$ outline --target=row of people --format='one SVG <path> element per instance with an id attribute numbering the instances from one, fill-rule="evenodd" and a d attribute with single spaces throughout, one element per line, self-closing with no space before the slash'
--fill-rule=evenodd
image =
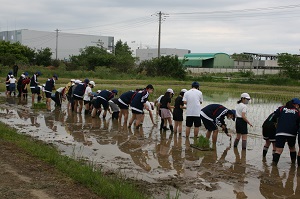
<path id="1" fill-rule="evenodd" d="M 253 126 L 246 117 L 248 103 L 251 99 L 249 93 L 242 93 L 235 110 L 227 108 L 220 104 L 211 104 L 203 108 L 201 106 L 203 99 L 202 93 L 199 89 L 200 86 L 198 82 L 193 82 L 191 90 L 182 89 L 175 101 L 175 105 L 171 106 L 171 100 L 174 95 L 174 91 L 169 88 L 164 95 L 160 96 L 156 101 L 158 113 L 161 118 L 161 130 L 167 130 L 167 124 L 169 124 L 169 129 L 173 132 L 182 134 L 183 109 L 186 109 L 186 137 L 189 137 L 191 127 L 194 126 L 194 137 L 198 137 L 199 128 L 202 122 L 207 130 L 206 137 L 210 138 L 212 133 L 212 142 L 216 143 L 218 135 L 218 125 L 231 139 L 231 135 L 227 130 L 225 122 L 225 117 L 235 120 L 237 136 L 233 143 L 236 148 L 241 138 L 242 140 L 242 148 L 246 149 L 247 142 L 248 126 Z M 134 122 L 137 129 L 144 120 L 144 109 L 150 110 L 148 99 L 149 95 L 153 92 L 154 88 L 150 83 L 145 89 L 140 89 L 125 92 L 119 98 L 115 98 L 118 92 L 116 89 L 99 91 L 95 93 L 91 91 L 95 86 L 95 82 L 87 79 L 83 81 L 73 79 L 64 87 L 58 88 L 53 96 L 52 91 L 55 87 L 55 80 L 57 80 L 57 74 L 47 80 L 43 87 L 39 86 L 37 78 L 41 74 L 38 70 L 30 79 L 25 72 L 21 76 L 22 84 L 30 84 L 30 88 L 32 93 L 32 102 L 34 103 L 35 95 L 38 95 L 38 101 L 41 101 L 41 90 L 45 91 L 46 97 L 47 109 L 51 111 L 51 98 L 55 101 L 57 105 L 61 105 L 61 99 L 68 98 L 68 107 L 76 112 L 81 113 L 84 104 L 86 114 L 90 113 L 94 118 L 102 109 L 104 110 L 103 117 L 105 117 L 110 106 L 115 108 L 114 118 L 122 120 L 124 116 L 124 123 L 127 124 L 130 105 L 132 112 L 132 116 L 129 122 L 129 128 Z M 300 117 L 299 109 L 300 99 L 294 98 L 284 106 L 280 107 L 273 113 L 268 118 L 263 125 L 263 131 L 266 142 L 263 151 L 263 156 L 265 157 L 269 146 L 273 142 L 273 163 L 277 164 L 284 147 L 285 141 L 289 145 L 292 162 L 295 162 L 297 156 L 295 146 Z M 6 82 L 8 95 L 13 93 L 14 76 L 9 71 Z M 21 89 L 18 95 L 24 95 L 26 89 Z M 149 114 L 154 125 L 153 115 Z M 300 151 L 298 154 L 298 162 L 300 162 Z M 172 118 L 176 127 L 173 128 Z M 266 121 L 273 123 L 268 126 Z M 292 125 L 285 125 L 288 123 Z M 270 137 L 266 136 L 268 133 Z"/>

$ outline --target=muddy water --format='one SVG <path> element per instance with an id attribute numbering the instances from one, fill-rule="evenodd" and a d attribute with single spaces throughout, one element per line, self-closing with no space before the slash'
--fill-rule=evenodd
<path id="1" fill-rule="evenodd" d="M 261 134 L 261 125 L 265 118 L 281 104 L 276 102 L 272 102 L 262 99 L 253 99 L 249 105 L 248 118 L 255 127 L 249 129 L 249 134 L 247 150 L 241 150 L 241 146 L 233 148 L 229 139 L 223 132 L 219 134 L 216 150 L 203 152 L 190 147 L 193 142 L 193 138 L 187 139 L 182 135 L 173 134 L 169 131 L 161 133 L 157 126 L 152 125 L 147 114 L 142 128 L 137 130 L 123 126 L 116 121 L 112 121 L 109 114 L 106 119 L 92 117 L 73 113 L 67 110 L 64 103 L 61 109 L 53 107 L 53 112 L 31 109 L 30 101 L 21 101 L 17 98 L 10 98 L 0 97 L 0 120 L 18 129 L 20 133 L 27 134 L 44 141 L 54 143 L 62 153 L 72 157 L 86 159 L 107 169 L 116 169 L 130 177 L 145 181 L 145 186 L 152 190 L 155 198 L 164 198 L 169 189 L 172 196 L 176 194 L 176 188 L 180 190 L 181 198 L 298 198 L 300 193 L 300 180 L 297 169 L 290 164 L 288 149 L 286 147 L 277 167 L 271 167 L 271 149 L 269 149 L 266 161 L 262 161 L 262 150 L 264 143 Z M 226 100 L 222 96 L 222 101 L 213 96 L 204 96 L 205 102 L 203 106 L 213 103 L 220 103 L 229 108 L 234 108 L 238 99 L 227 96 Z M 225 120 L 233 134 L 234 121 Z M 154 116 L 159 124 L 159 119 L 154 112 Z M 200 132 L 204 134 L 205 130 L 201 128 Z"/>

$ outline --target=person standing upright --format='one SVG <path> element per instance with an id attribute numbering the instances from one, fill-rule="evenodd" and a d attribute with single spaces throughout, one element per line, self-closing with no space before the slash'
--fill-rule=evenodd
<path id="1" fill-rule="evenodd" d="M 247 128 L 248 123 L 251 127 L 253 126 L 249 121 L 247 118 L 246 114 L 247 112 L 247 105 L 251 99 L 249 94 L 247 93 L 242 93 L 241 95 L 241 99 L 236 103 L 238 103 L 236 107 L 236 126 L 235 124 L 237 136 L 234 142 L 234 147 L 237 147 L 238 144 L 241 137 L 242 137 L 242 149 L 246 149 L 247 142 L 248 126 Z"/>
<path id="2" fill-rule="evenodd" d="M 184 94 L 183 99 L 184 104 L 186 104 L 186 138 L 188 138 L 190 134 L 190 130 L 193 125 L 194 125 L 194 135 L 195 139 L 197 136 L 198 138 L 199 128 L 201 125 L 200 113 L 201 111 L 201 105 L 203 102 L 203 97 L 202 93 L 199 89 L 200 85 L 198 82 L 193 82 L 192 84 L 192 88 Z"/>
<path id="3" fill-rule="evenodd" d="M 13 73 L 14 77 L 17 77 L 18 69 L 18 65 L 16 64 L 14 64 L 13 69 Z"/>
<path id="4" fill-rule="evenodd" d="M 10 86 L 9 88 L 10 83 L 9 80 L 12 74 L 12 70 L 11 72 L 10 70 L 6 77 L 5 81 L 6 85 L 6 96 L 8 96 L 8 94 L 10 91 Z"/>
<path id="5" fill-rule="evenodd" d="M 183 112 L 183 108 L 184 109 L 186 108 L 182 100 L 185 92 L 187 92 L 187 90 L 186 89 L 182 89 L 179 95 L 175 100 L 175 103 L 173 111 L 174 129 L 174 133 L 180 132 L 179 133 L 181 136 L 182 130 Z"/>
<path id="6" fill-rule="evenodd" d="M 41 72 L 37 71 L 32 77 L 30 83 L 30 87 L 32 95 L 32 105 L 34 105 L 35 98 L 35 94 L 36 94 L 39 96 L 41 95 L 37 94 L 37 91 L 36 87 L 37 87 L 39 83 L 37 77 L 41 75 Z"/>
<path id="7" fill-rule="evenodd" d="M 54 74 L 53 77 L 48 79 L 45 84 L 45 89 L 44 87 L 45 91 L 46 99 L 47 110 L 50 111 L 51 111 L 51 98 L 52 90 L 55 90 L 55 80 L 59 79 L 58 78 L 56 74 Z"/>
<path id="8" fill-rule="evenodd" d="M 161 98 L 160 102 L 161 118 L 165 120 L 164 121 L 163 130 L 167 131 L 167 123 L 169 123 L 169 127 L 171 131 L 172 132 L 173 132 L 172 117 L 173 112 L 171 104 L 171 98 L 173 97 L 174 93 L 174 92 L 170 87 L 166 92 L 164 96 Z"/>

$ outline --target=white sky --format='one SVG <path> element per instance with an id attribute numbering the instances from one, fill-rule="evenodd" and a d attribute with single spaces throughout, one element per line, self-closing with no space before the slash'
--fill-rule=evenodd
<path id="1" fill-rule="evenodd" d="M 153 0 L 149 1 L 137 0 L 46 0 L 2 0 L 0 8 L 0 31 L 20 29 L 26 29 L 46 31 L 53 31 L 58 28 L 62 32 L 77 33 L 110 36 L 114 36 L 116 41 L 120 39 L 133 48 L 142 47 L 158 48 L 158 18 L 156 14 L 160 11 L 165 14 L 161 27 L 161 48 L 176 48 L 189 49 L 194 53 L 215 52 L 224 52 L 229 54 L 246 52 L 267 53 L 280 53 L 284 52 L 300 54 L 300 0 L 211 0 L 206 1 L 198 0 Z"/>

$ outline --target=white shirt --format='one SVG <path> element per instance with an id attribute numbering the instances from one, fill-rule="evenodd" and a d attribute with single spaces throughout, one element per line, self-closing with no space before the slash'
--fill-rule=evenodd
<path id="1" fill-rule="evenodd" d="M 154 107 L 154 103 L 152 102 L 146 101 L 145 103 L 149 110 L 153 110 L 152 107 Z"/>
<path id="2" fill-rule="evenodd" d="M 60 93 L 62 93 L 62 92 L 65 87 L 61 87 L 56 90 L 56 91 Z"/>
<path id="3" fill-rule="evenodd" d="M 200 117 L 201 108 L 201 104 L 203 101 L 203 99 L 202 92 L 197 89 L 193 88 L 184 93 L 183 99 L 186 103 L 186 116 L 191 116 Z"/>
<path id="4" fill-rule="evenodd" d="M 241 102 L 242 103 L 237 104 L 236 109 L 236 117 L 242 118 L 242 114 L 243 112 L 246 113 L 247 112 L 247 108 L 246 104 L 245 104 Z"/>
<path id="5" fill-rule="evenodd" d="M 16 82 L 16 79 L 14 78 L 10 78 L 9 80 L 10 84 L 12 84 Z"/>
<path id="6" fill-rule="evenodd" d="M 87 86 L 85 90 L 84 96 L 83 100 L 86 101 L 90 101 L 90 96 L 89 95 L 92 91 L 91 87 L 89 86 Z"/>
<path id="7" fill-rule="evenodd" d="M 156 101 L 159 103 L 160 103 L 161 98 L 165 95 L 160 95 L 162 96 L 158 97 Z"/>

